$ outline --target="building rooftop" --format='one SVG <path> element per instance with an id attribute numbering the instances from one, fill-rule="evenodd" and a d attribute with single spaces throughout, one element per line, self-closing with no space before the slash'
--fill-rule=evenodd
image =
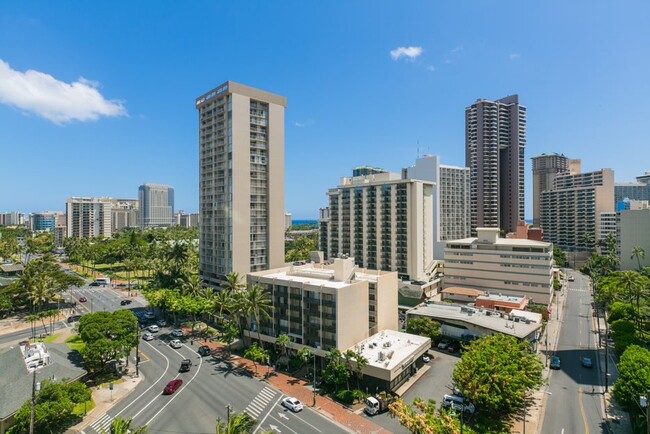
<path id="1" fill-rule="evenodd" d="M 28 371 L 21 347 L 13 347 L 0 353 L 0 390 L 4 393 L 0 393 L 0 419 L 5 419 L 15 413 L 31 395 L 32 385 L 32 374 Z M 60 381 L 65 379 L 72 381 L 77 379 L 86 374 L 85 370 L 81 368 L 81 360 L 77 352 L 71 350 L 64 344 L 55 344 L 49 343 L 47 349 L 50 359 L 49 364 L 36 370 L 36 379 L 38 383 L 46 379 L 54 379 Z"/>
<path id="2" fill-rule="evenodd" d="M 408 311 L 407 314 L 424 316 L 428 316 L 434 319 L 445 320 L 454 320 L 470 324 L 521 339 L 525 338 L 542 326 L 532 321 L 528 324 L 515 316 L 487 309 L 457 305 L 453 304 L 429 302 L 428 304 L 422 304 Z"/>
<path id="3" fill-rule="evenodd" d="M 459 295 L 472 296 L 477 297 L 482 295 L 486 292 L 481 290 L 476 289 L 460 287 L 449 287 L 440 291 L 441 293 L 448 294 Z"/>
<path id="4" fill-rule="evenodd" d="M 24 266 L 21 264 L 5 264 L 0 266 L 0 270 L 5 273 L 14 272 L 24 271 Z"/>
<path id="5" fill-rule="evenodd" d="M 497 238 L 495 243 L 491 243 L 479 242 L 479 238 L 472 237 L 468 238 L 456 240 L 448 240 L 446 245 L 453 244 L 463 244 L 467 245 L 478 244 L 494 244 L 500 246 L 527 247 L 550 247 L 552 243 L 538 241 L 534 240 L 513 238 Z"/>
<path id="6" fill-rule="evenodd" d="M 521 304 L 525 297 L 523 296 L 518 296 L 498 294 L 488 293 L 477 297 L 477 300 L 486 300 L 500 302 L 512 303 L 517 304 Z"/>
<path id="7" fill-rule="evenodd" d="M 351 350 L 358 351 L 368 360 L 368 365 L 380 368 L 386 370 L 390 370 L 408 361 L 413 355 L 413 353 L 423 345 L 430 345 L 430 339 L 425 337 L 391 330 L 384 330 L 358 343 Z"/>

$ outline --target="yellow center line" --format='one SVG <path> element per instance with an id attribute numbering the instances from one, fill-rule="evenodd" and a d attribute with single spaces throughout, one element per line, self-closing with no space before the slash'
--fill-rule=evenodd
<path id="1" fill-rule="evenodd" d="M 585 434 L 589 434 L 589 428 L 588 430 L 587 420 L 582 401 L 582 388 L 580 387 L 578 391 L 578 399 L 581 413 L 585 430 Z"/>

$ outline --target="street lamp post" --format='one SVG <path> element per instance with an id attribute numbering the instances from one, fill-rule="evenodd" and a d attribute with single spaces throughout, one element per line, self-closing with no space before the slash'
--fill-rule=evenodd
<path id="1" fill-rule="evenodd" d="M 32 393 L 31 400 L 31 404 L 30 425 L 30 429 L 29 433 L 34 434 L 35 416 L 35 400 L 36 392 L 40 390 L 40 383 L 36 383 L 36 370 L 34 367 L 33 374 Z"/>
<path id="2" fill-rule="evenodd" d="M 314 362 L 313 369 L 314 367 L 313 376 L 313 402 L 312 407 L 316 407 L 316 355 L 314 352 L 313 356 Z"/>
<path id="3" fill-rule="evenodd" d="M 139 377 L 139 363 L 140 359 L 139 352 L 139 344 L 140 338 L 139 329 L 136 323 L 136 359 L 135 363 L 136 371 L 136 377 Z"/>

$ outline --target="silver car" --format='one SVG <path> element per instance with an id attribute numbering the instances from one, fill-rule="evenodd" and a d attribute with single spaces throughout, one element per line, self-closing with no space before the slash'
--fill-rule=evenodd
<path id="1" fill-rule="evenodd" d="M 154 336 L 150 333 L 146 332 L 148 333 L 144 333 L 142 337 L 144 341 L 149 341 L 154 339 Z"/>
<path id="2" fill-rule="evenodd" d="M 159 326 L 155 325 L 152 325 L 148 327 L 149 332 L 154 333 L 158 332 L 159 330 Z"/>
<path id="3" fill-rule="evenodd" d="M 176 339 L 171 341 L 170 342 L 170 346 L 175 349 L 177 349 L 181 348 L 182 344 L 180 340 Z"/>

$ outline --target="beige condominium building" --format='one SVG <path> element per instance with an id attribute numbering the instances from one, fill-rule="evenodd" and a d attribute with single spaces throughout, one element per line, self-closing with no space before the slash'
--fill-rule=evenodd
<path id="1" fill-rule="evenodd" d="M 66 205 L 66 217 L 67 237 L 88 238 L 99 236 L 110 238 L 112 235 L 111 212 L 113 205 L 112 199 L 108 198 L 92 198 L 72 197 L 67 200 Z"/>
<path id="2" fill-rule="evenodd" d="M 601 214 L 615 212 L 614 195 L 614 172 L 610 169 L 602 169 L 594 172 L 573 174 L 569 173 L 557 175 L 552 189 L 541 192 L 541 201 L 540 224 L 544 232 L 544 239 L 565 250 L 574 251 L 591 251 L 595 249 L 596 241 L 601 239 Z"/>
<path id="3" fill-rule="evenodd" d="M 574 160 L 568 159 L 565 155 L 554 153 L 548 154 L 544 153 L 540 155 L 532 158 L 533 174 L 533 227 L 540 227 L 541 199 L 541 192 L 552 189 L 557 175 L 566 173 L 575 174 L 580 173 L 580 160 Z"/>
<path id="4" fill-rule="evenodd" d="M 333 258 L 347 255 L 354 258 L 358 266 L 366 268 L 397 272 L 401 280 L 428 280 L 427 275 L 433 267 L 433 182 L 419 180 L 403 179 L 399 174 L 374 170 L 378 173 L 342 178 L 339 186 L 328 191 L 329 209 L 321 210 L 320 228 L 321 232 L 320 249 L 324 251 L 326 258 Z"/>
<path id="5" fill-rule="evenodd" d="M 174 210 L 174 189 L 168 185 L 150 184 L 144 184 L 139 187 L 138 194 L 140 221 L 141 229 L 160 227 L 168 227 L 172 226 Z"/>
<path id="6" fill-rule="evenodd" d="M 318 355 L 323 356 L 333 347 L 343 351 L 382 329 L 398 329 L 397 289 L 397 273 L 362 269 L 356 266 L 352 258 L 337 258 L 325 263 L 310 263 L 249 273 L 246 280 L 249 285 L 257 284 L 270 294 L 272 302 L 271 318 L 262 321 L 260 331 L 262 340 L 273 342 L 279 334 L 287 334 L 296 347 L 307 346 L 315 349 Z M 253 338 L 257 337 L 257 333 L 249 333 Z"/>
<path id="7" fill-rule="evenodd" d="M 517 224 L 524 219 L 524 153 L 526 141 L 526 108 L 520 105 L 518 95 L 513 95 L 494 101 L 480 99 L 465 109 L 466 131 L 466 165 L 470 170 L 471 224 L 472 232 L 478 227 L 499 227 L 508 232 L 516 232 Z"/>
<path id="8" fill-rule="evenodd" d="M 139 227 L 139 208 L 137 199 L 111 199 L 113 206 L 111 210 L 112 218 L 112 228 L 113 234 L 128 228 L 135 228 Z"/>
<path id="9" fill-rule="evenodd" d="M 199 142 L 200 276 L 208 284 L 219 285 L 227 274 L 233 271 L 243 274 L 278 267 L 284 264 L 284 114 L 286 98 L 229 81 L 196 99 L 195 104 L 198 114 Z"/>
<path id="10" fill-rule="evenodd" d="M 433 233 L 434 241 L 457 239 L 471 236 L 470 215 L 470 176 L 469 168 L 444 165 L 440 164 L 440 157 L 432 155 L 426 155 L 417 159 L 415 165 L 402 170 L 402 178 L 407 179 L 417 179 L 433 182 Z"/>
<path id="11" fill-rule="evenodd" d="M 553 277 L 552 264 L 553 256 L 551 243 L 531 240 L 499 237 L 499 228 L 477 228 L 478 237 L 448 241 L 444 254 L 445 266 L 444 287 L 463 287 L 477 289 L 497 294 L 520 296 L 524 296 L 536 303 L 549 305 L 553 291 L 552 283 Z"/>
<path id="12" fill-rule="evenodd" d="M 646 267 L 650 267 L 650 209 L 638 209 L 636 210 L 625 210 L 618 213 L 617 226 L 617 247 L 621 270 L 638 270 L 639 266 Z M 638 257 L 631 255 L 635 247 L 642 247 L 646 253 L 644 257 Z"/>

